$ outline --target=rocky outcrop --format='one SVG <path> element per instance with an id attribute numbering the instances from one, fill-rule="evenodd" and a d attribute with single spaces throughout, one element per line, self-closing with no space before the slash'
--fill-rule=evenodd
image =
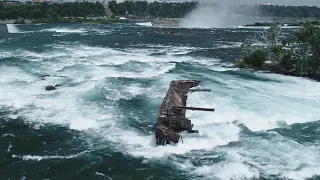
<path id="1" fill-rule="evenodd" d="M 50 76 L 54 77 L 58 77 L 67 78 L 66 76 L 52 75 L 44 75 L 40 76 L 41 81 L 42 80 L 45 80 L 47 78 L 45 77 L 50 77 Z"/>
<path id="2" fill-rule="evenodd" d="M 56 90 L 57 87 L 62 86 L 61 84 L 58 84 L 54 86 L 53 85 L 49 85 L 45 87 L 45 90 L 49 91 L 54 90 Z"/>
<path id="3" fill-rule="evenodd" d="M 54 90 L 56 90 L 56 87 L 51 85 L 47 86 L 46 86 L 45 90 L 49 91 Z"/>

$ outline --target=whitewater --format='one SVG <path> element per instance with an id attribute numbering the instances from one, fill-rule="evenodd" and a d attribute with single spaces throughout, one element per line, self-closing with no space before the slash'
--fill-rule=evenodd
<path id="1" fill-rule="evenodd" d="M 240 45 L 247 36 L 260 30 L 241 27 L 200 29 L 194 28 L 160 28 L 138 24 L 84 25 L 79 24 L 38 24 L 34 25 L 10 25 L 9 33 L 0 35 L 0 81 L 1 163 L 0 174 L 5 179 L 209 179 L 304 179 L 320 177 L 320 83 L 309 79 L 255 71 L 245 71 L 232 66 L 234 60 L 241 57 Z M 158 109 L 169 86 L 170 81 L 179 79 L 199 79 L 206 88 L 211 88 L 211 92 L 189 94 L 188 105 L 196 107 L 211 107 L 216 109 L 215 113 L 187 111 L 187 115 L 192 121 L 199 134 L 191 134 L 183 133 L 183 143 L 169 146 L 155 146 L 154 131 Z M 63 84 L 54 91 L 45 91 L 46 85 Z M 52 75 L 41 80 L 41 75 Z M 290 33 L 294 29 L 285 29 Z"/>

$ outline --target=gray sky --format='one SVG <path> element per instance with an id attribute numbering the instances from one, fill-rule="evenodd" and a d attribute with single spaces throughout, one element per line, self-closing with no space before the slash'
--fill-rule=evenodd
<path id="1" fill-rule="evenodd" d="M 266 4 L 268 3 L 282 5 L 291 5 L 295 6 L 308 5 L 320 6 L 320 0 L 234 0 L 236 3 L 237 4 Z M 225 3 L 227 2 L 231 3 L 233 0 L 207 0 L 205 1 L 210 2 Z M 201 1 L 203 0 L 198 0 Z"/>

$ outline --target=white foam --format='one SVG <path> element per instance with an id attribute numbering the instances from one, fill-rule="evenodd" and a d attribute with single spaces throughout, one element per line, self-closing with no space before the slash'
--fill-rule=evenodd
<path id="1" fill-rule="evenodd" d="M 54 44 L 49 46 L 48 50 L 40 53 L 36 52 L 28 51 L 21 49 L 9 51 L 10 52 L 1 53 L 0 58 L 1 56 L 8 57 L 17 57 L 22 58 L 29 61 L 44 61 L 42 66 L 43 70 L 49 72 L 61 70 L 64 68 L 77 65 L 89 65 L 93 66 L 112 65 L 118 65 L 127 63 L 131 61 L 136 62 L 160 62 L 158 63 L 167 62 L 176 62 L 191 61 L 196 59 L 188 57 L 175 57 L 170 55 L 180 54 L 184 54 L 192 51 L 197 49 L 186 47 L 169 47 L 168 55 L 160 57 L 148 56 L 148 52 L 150 53 L 155 50 L 148 50 L 146 51 L 142 50 L 136 51 L 138 50 L 127 49 L 126 52 L 109 48 L 99 47 L 93 47 L 81 45 L 73 44 L 64 44 L 60 45 L 58 44 Z M 158 49 L 159 52 L 159 48 L 155 48 Z"/>
<path id="2" fill-rule="evenodd" d="M 15 137 L 15 135 L 11 134 L 3 134 L 2 137 L 8 137 L 6 136 Z"/>
<path id="3" fill-rule="evenodd" d="M 32 73 L 62 73 L 72 85 L 67 84 L 59 87 L 57 91 L 45 91 L 44 86 L 51 84 L 57 84 L 66 82 L 65 78 L 49 78 L 42 80 L 19 67 L 1 66 L 0 71 L 0 106 L 5 106 L 19 111 L 18 115 L 26 119 L 26 122 L 49 123 L 64 125 L 68 126 L 72 129 L 83 130 L 93 129 L 107 140 L 114 143 L 114 147 L 132 156 L 158 160 L 176 154 L 184 155 L 204 150 L 209 151 L 239 139 L 240 128 L 231 122 L 238 121 L 253 131 L 267 130 L 281 126 L 281 122 L 289 124 L 314 121 L 320 119 L 318 111 L 320 104 L 319 97 L 320 87 L 318 83 L 301 78 L 297 78 L 278 75 L 256 73 L 250 74 L 259 78 L 275 80 L 280 82 L 251 80 L 240 78 L 236 75 L 228 75 L 225 71 L 231 69 L 217 66 L 220 60 L 185 57 L 177 57 L 169 55 L 158 57 L 145 55 L 150 51 L 127 50 L 123 51 L 109 48 L 78 45 L 63 44 L 61 45 L 50 45 L 47 51 L 41 53 L 24 51 L 20 54 L 13 51 L 8 55 L 30 60 L 31 64 L 37 64 L 37 69 L 31 70 Z M 124 117 L 133 112 L 122 113 L 116 103 L 109 100 L 130 99 L 140 95 L 150 98 L 158 98 L 164 96 L 171 80 L 178 79 L 183 79 L 188 76 L 203 76 L 207 80 L 202 84 L 213 91 L 206 93 L 192 93 L 188 99 L 188 106 L 217 108 L 215 113 L 187 111 L 187 117 L 191 119 L 195 129 L 200 129 L 200 134 L 183 134 L 183 142 L 176 145 L 155 147 L 154 136 L 152 131 L 144 133 L 123 125 Z M 275 167 L 264 167 L 257 161 L 254 169 L 245 163 L 255 158 L 249 155 L 256 155 L 257 149 L 249 149 L 247 156 L 242 156 L 243 151 L 239 150 L 229 153 L 227 161 L 215 164 L 204 164 L 197 166 L 190 164 L 178 165 L 182 169 L 191 169 L 195 173 L 209 178 L 213 176 L 222 179 L 239 178 L 253 178 L 259 176 L 259 172 L 271 171 L 280 167 L 277 173 L 281 172 L 283 176 L 293 178 L 308 177 L 319 172 L 315 150 L 307 147 L 307 153 L 316 157 L 316 160 L 311 160 L 306 154 L 296 158 L 308 166 L 297 173 L 285 165 L 281 165 L 276 159 L 269 163 Z M 153 79 L 157 78 L 157 82 L 147 87 L 134 81 L 123 84 L 120 89 L 109 80 L 119 77 Z M 203 72 L 196 73 L 186 71 L 180 74 L 167 73 L 177 67 L 176 63 L 185 61 L 203 68 Z M 101 104 L 86 100 L 90 93 L 96 95 L 101 88 L 109 93 L 102 93 L 106 102 Z M 40 160 L 44 158 L 66 158 L 66 156 L 44 156 L 20 155 L 16 156 L 25 160 Z M 284 157 L 291 158 L 292 163 L 286 162 L 294 167 L 298 162 L 292 160 L 298 153 L 305 154 L 302 150 L 303 146 L 298 146 L 299 151 L 290 153 Z M 271 153 L 273 145 L 278 146 L 277 142 L 270 142 L 268 152 L 261 152 L 260 157 L 267 158 L 263 153 Z M 282 156 L 281 145 L 279 145 L 272 157 Z M 218 75 L 207 74 L 207 69 L 213 69 Z M 291 146 L 282 152 L 286 153 L 297 146 Z M 185 51 L 192 51 L 192 49 L 185 47 Z M 31 62 L 34 58 L 39 62 Z M 184 50 L 183 46 L 176 49 Z M 155 122 L 155 119 L 146 121 Z M 34 128 L 42 128 L 38 126 Z"/>
<path id="4" fill-rule="evenodd" d="M 166 146 L 160 146 L 156 147 L 155 145 L 153 132 L 150 132 L 150 135 L 144 135 L 132 130 L 121 131 L 121 126 L 114 126 L 112 132 L 109 128 L 108 130 L 99 132 L 102 136 L 118 145 L 128 153 L 134 156 L 148 158 L 161 158 L 175 154 L 184 154 L 192 151 L 193 150 L 210 150 L 218 146 L 225 145 L 233 141 L 238 141 L 240 128 L 233 124 L 223 124 L 215 123 L 216 119 L 212 116 L 214 118 L 207 119 L 203 122 L 203 116 L 199 116 L 197 117 L 191 117 L 195 125 L 195 129 L 199 129 L 201 134 L 183 134 L 183 142 L 176 145 Z M 134 95 L 137 93 L 145 93 L 140 91 L 140 87 L 138 89 L 136 84 L 130 85 L 130 84 L 126 86 L 132 87 L 125 91 Z M 170 81 L 170 79 L 164 76 L 163 83 L 164 83 L 162 88 L 166 89 L 168 85 L 167 81 Z M 149 90 L 153 93 L 159 93 L 163 96 L 165 92 L 154 91 L 154 89 L 159 88 L 159 86 L 155 86 L 154 88 Z M 152 95 L 144 94 L 150 97 L 154 97 Z M 115 94 L 111 94 L 112 97 L 115 97 Z M 119 97 L 122 94 L 118 94 Z M 124 89 L 120 87 L 119 89 Z M 127 112 L 128 114 L 131 112 Z"/>
<path id="5" fill-rule="evenodd" d="M 85 29 L 81 28 L 76 29 L 68 28 L 52 28 L 48 29 L 45 29 L 40 31 L 49 32 L 65 33 L 82 33 L 87 32 Z"/>
<path id="6" fill-rule="evenodd" d="M 143 26 L 152 27 L 152 23 L 150 22 L 142 22 L 140 23 L 135 23 L 138 25 Z"/>
<path id="7" fill-rule="evenodd" d="M 234 28 L 245 29 L 268 29 L 271 27 L 269 26 L 230 26 Z"/>
<path id="8" fill-rule="evenodd" d="M 0 106 L 4 106 L 20 110 L 18 114 L 22 117 L 26 118 L 26 121 L 35 121 L 41 123 L 50 123 L 70 125 L 70 128 L 81 130 L 98 127 L 96 121 L 110 119 L 110 116 L 102 115 L 101 114 L 96 107 L 82 103 L 79 104 L 78 96 L 92 88 L 91 84 L 89 83 L 82 86 L 78 86 L 76 90 L 66 87 L 59 87 L 59 93 L 44 91 L 45 86 L 49 84 L 58 84 L 56 79 L 40 80 L 22 84 L 16 82 L 24 79 L 22 78 L 28 78 L 28 74 L 22 72 L 17 70 L 20 74 L 13 79 L 6 78 L 6 75 L 13 75 L 7 72 L 10 71 L 14 72 L 15 69 L 6 68 L 6 70 L 0 72 L 0 77 L 3 78 L 2 82 L 6 82 L 6 84 L 3 83 L 2 87 L 0 90 Z M 29 81 L 34 80 L 30 78 Z"/>
<path id="9" fill-rule="evenodd" d="M 9 141 L 9 145 L 7 151 L 8 152 L 10 152 L 12 147 L 11 141 L 10 143 Z"/>
<path id="10" fill-rule="evenodd" d="M 217 46 L 212 48 L 217 49 L 224 49 L 237 48 L 241 47 L 242 43 L 243 42 L 234 42 L 230 43 L 230 42 L 227 44 L 217 44 Z"/>
<path id="11" fill-rule="evenodd" d="M 151 98 L 158 98 L 163 97 L 163 93 L 162 92 L 158 92 L 160 91 L 159 87 L 151 86 L 153 87 L 145 87 L 140 84 L 135 83 L 131 84 L 130 83 L 122 85 L 115 84 L 117 85 L 112 84 L 108 84 L 104 85 L 104 89 L 106 89 L 108 90 L 106 98 L 113 101 L 117 101 L 121 99 L 129 100 L 134 98 L 140 95 L 145 96 Z"/>
<path id="12" fill-rule="evenodd" d="M 1 98 L 0 106 L 6 106 L 11 108 L 20 110 L 16 116 L 22 116 L 28 121 L 36 121 L 40 123 L 51 123 L 68 125 L 73 129 L 83 130 L 93 128 L 98 128 L 102 126 L 113 124 L 113 118 L 107 114 L 107 116 L 101 115 L 103 110 L 98 107 L 79 101 L 79 97 L 99 85 L 100 81 L 89 81 L 103 79 L 109 77 L 129 77 L 148 78 L 157 76 L 165 73 L 176 66 L 174 63 L 159 63 L 162 59 L 149 57 L 145 58 L 139 57 L 130 60 L 133 61 L 142 61 L 148 63 L 150 68 L 145 68 L 141 67 L 122 72 L 112 68 L 113 63 L 109 63 L 110 66 L 104 67 L 95 65 L 100 61 L 100 56 L 111 55 L 110 59 L 103 59 L 107 63 L 113 61 L 112 55 L 117 55 L 120 58 L 123 52 L 106 48 L 97 47 L 79 46 L 59 45 L 61 46 L 54 46 L 56 50 L 38 53 L 23 50 L 21 54 L 12 52 L 8 56 L 16 56 L 23 59 L 36 59 L 38 67 L 34 72 L 54 75 L 56 71 L 68 67 L 79 65 L 85 66 L 90 71 L 80 73 L 71 69 L 67 69 L 64 74 L 69 78 L 75 78 L 73 82 L 82 82 L 76 88 L 65 86 L 58 87 L 58 91 L 44 91 L 45 86 L 52 84 L 64 84 L 65 78 L 61 78 L 49 77 L 45 80 L 41 80 L 37 77 L 32 76 L 28 73 L 24 72 L 21 68 L 2 66 L 0 74 L 2 87 L 0 90 Z M 129 88 L 127 93 L 134 93 L 136 86 L 133 86 L 131 90 Z M 88 63 L 92 60 L 92 56 L 97 56 L 95 63 Z M 43 63 L 42 59 L 47 59 Z M 109 107 L 103 107 L 104 110 Z M 127 60 L 122 63 L 129 62 Z"/>
<path id="13" fill-rule="evenodd" d="M 212 127 L 199 127 L 201 134 L 197 135 L 183 134 L 183 142 L 176 145 L 164 146 L 160 146 L 156 147 L 154 140 L 154 135 L 146 136 L 140 135 L 134 132 L 127 132 L 120 134 L 116 136 L 118 138 L 109 139 L 115 142 L 121 142 L 126 145 L 122 148 L 128 149 L 128 153 L 134 156 L 140 157 L 151 158 L 160 158 L 168 156 L 174 154 L 184 154 L 189 152 L 193 150 L 209 150 L 216 147 L 221 145 L 225 145 L 230 142 L 238 140 L 238 135 L 239 129 L 233 125 L 224 125 L 224 132 L 219 131 L 220 126 Z"/>
<path id="14" fill-rule="evenodd" d="M 80 118 L 82 119 L 77 119 L 71 122 L 70 127 L 70 129 L 83 130 L 89 129 L 94 128 L 92 129 L 98 128 L 98 125 L 96 121 L 94 120 L 88 119 L 84 119 Z"/>
<path id="15" fill-rule="evenodd" d="M 17 155 L 13 154 L 12 157 L 15 158 L 20 158 L 26 161 L 30 160 L 33 161 L 40 161 L 46 159 L 72 159 L 80 156 L 89 152 L 91 151 L 84 151 L 73 155 L 65 156 L 60 156 L 56 155 L 52 156 L 44 156 L 28 155 Z"/>
<path id="16" fill-rule="evenodd" d="M 232 151 L 228 151 L 230 152 L 227 152 L 227 160 L 222 162 L 213 164 L 214 165 L 205 165 L 198 167 L 194 168 L 194 173 L 198 175 L 205 175 L 206 179 L 210 179 L 214 177 L 220 179 L 248 179 L 259 178 L 260 174 L 258 170 L 249 166 L 244 164 L 245 159 L 238 154 L 238 153 Z"/>
<path id="17" fill-rule="evenodd" d="M 14 24 L 7 24 L 7 28 L 9 33 L 20 33 L 20 31 L 18 27 Z"/>
<path id="18" fill-rule="evenodd" d="M 210 93 L 196 93 L 189 97 L 189 106 L 211 107 L 215 107 L 216 111 L 213 115 L 209 114 L 197 112 L 187 112 L 194 117 L 203 116 L 204 121 L 208 118 L 214 117 L 216 122 L 221 122 L 221 123 L 237 121 L 246 125 L 249 129 L 254 131 L 265 130 L 280 127 L 279 123 L 284 122 L 289 125 L 292 124 L 319 120 L 318 108 L 320 107 L 319 96 L 320 86 L 317 82 L 293 77 L 285 77 L 284 79 L 279 75 L 275 75 L 275 79 L 279 81 L 284 81 L 279 83 L 275 82 L 268 82 L 247 80 L 243 79 L 240 82 L 237 77 L 232 75 L 223 77 L 213 76 L 207 76 L 219 82 L 223 85 L 215 84 L 217 85 L 204 85 L 208 88 L 210 88 L 214 91 Z M 268 78 L 268 74 L 255 73 L 254 75 L 263 78 Z M 300 96 L 296 96 L 296 92 L 300 92 Z"/>
<path id="19" fill-rule="evenodd" d="M 319 153 L 319 147 L 307 146 L 285 138 L 281 136 L 276 134 L 272 139 L 268 140 L 255 137 L 246 139 L 244 143 L 248 144 L 243 148 L 236 150 L 242 154 L 243 159 L 258 169 L 264 174 L 270 176 L 274 175 L 296 180 L 310 178 L 315 175 L 320 175 L 319 161 L 320 157 L 318 151 Z"/>
<path id="20" fill-rule="evenodd" d="M 95 175 L 106 177 L 105 176 L 103 173 L 95 172 Z"/>
<path id="21" fill-rule="evenodd" d="M 91 79 L 95 80 L 102 79 L 108 77 L 120 77 L 139 78 L 149 78 L 158 76 L 163 74 L 174 68 L 175 68 L 175 64 L 171 63 L 164 64 L 152 63 L 153 67 L 152 65 L 151 67 L 146 69 L 138 70 L 138 72 L 133 72 L 117 71 L 112 68 L 96 67 L 93 76 L 95 76 Z"/>
<path id="22" fill-rule="evenodd" d="M 1 77 L 0 78 L 0 84 L 2 84 L 3 85 L 12 83 L 16 81 L 21 81 L 32 82 L 34 79 L 35 78 L 28 74 L 27 74 L 20 69 L 15 67 L 5 66 L 0 66 Z"/>

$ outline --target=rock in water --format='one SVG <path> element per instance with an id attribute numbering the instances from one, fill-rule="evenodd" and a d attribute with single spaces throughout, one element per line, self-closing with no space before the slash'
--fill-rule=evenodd
<path id="1" fill-rule="evenodd" d="M 47 86 L 46 86 L 45 90 L 49 91 L 52 90 L 56 90 L 56 87 L 51 85 Z"/>
<path id="2" fill-rule="evenodd" d="M 43 75 L 39 78 L 42 80 L 45 80 L 45 77 L 49 77 L 51 75 Z"/>

